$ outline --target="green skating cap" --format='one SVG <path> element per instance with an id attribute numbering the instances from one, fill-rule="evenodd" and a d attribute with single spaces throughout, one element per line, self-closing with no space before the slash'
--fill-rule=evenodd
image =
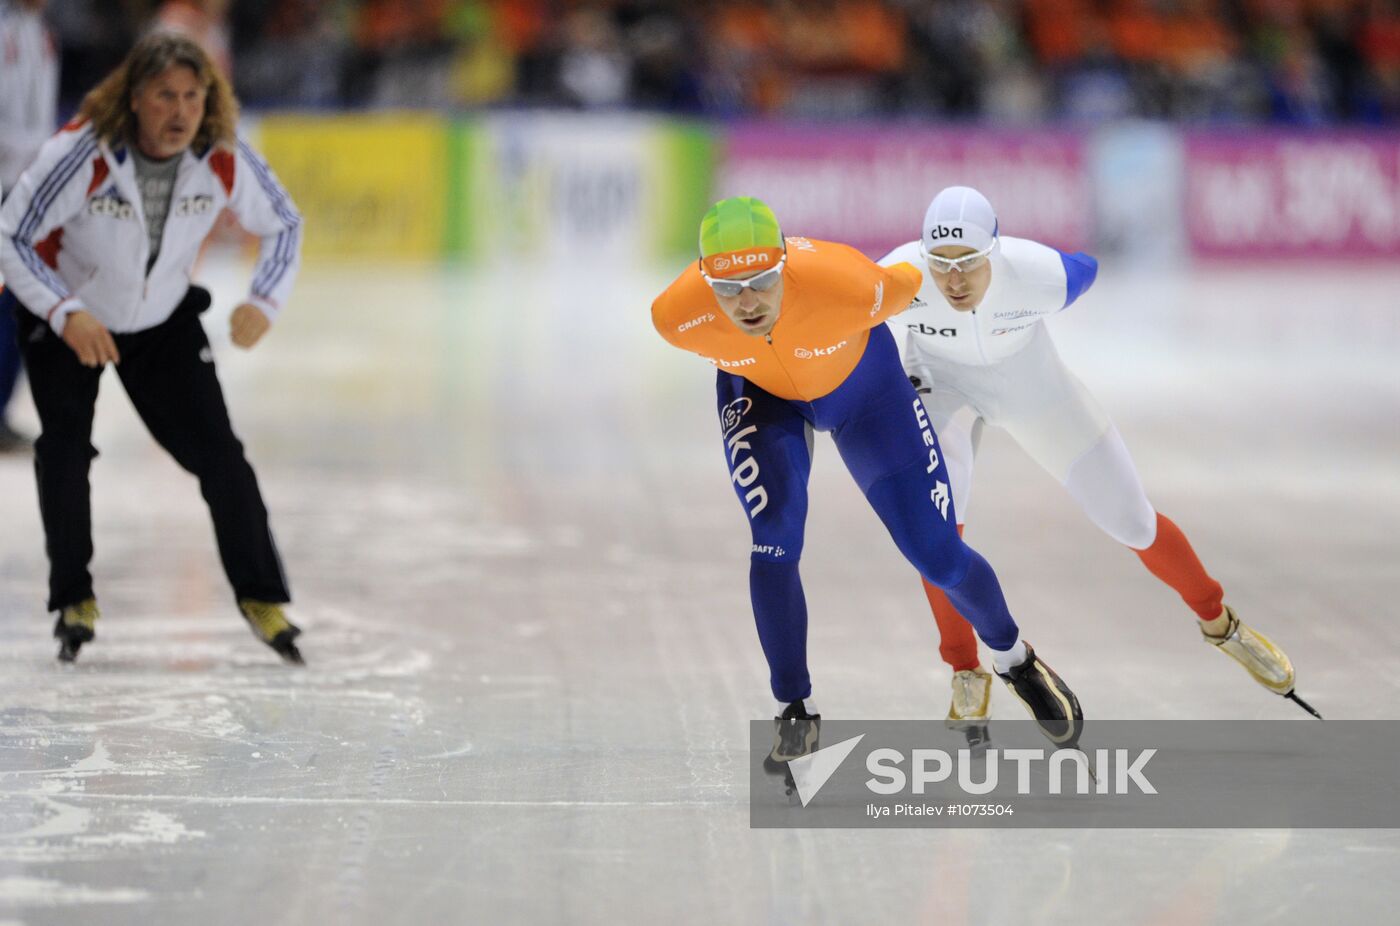
<path id="1" fill-rule="evenodd" d="M 776 265 L 784 250 L 782 234 L 775 215 L 767 205 L 755 198 L 742 196 L 724 199 L 712 205 L 701 220 L 699 242 L 702 265 L 711 276 L 720 278 Z"/>

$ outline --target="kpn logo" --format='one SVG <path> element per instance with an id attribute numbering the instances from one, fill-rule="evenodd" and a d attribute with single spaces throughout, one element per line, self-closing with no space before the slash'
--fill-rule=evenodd
<path id="1" fill-rule="evenodd" d="M 924 795 L 930 786 L 938 786 L 944 796 L 983 795 L 1014 790 L 1017 795 L 1043 794 L 1118 795 L 1158 793 L 1146 773 L 1146 767 L 1158 750 L 1098 749 L 1093 755 L 1074 749 L 1014 748 L 986 750 L 982 755 L 967 749 L 914 748 L 906 750 L 880 746 L 865 753 L 864 764 L 868 777 L 863 783 L 867 792 L 885 798 L 906 795 Z M 808 807 L 866 737 L 864 733 L 788 761 L 793 784 L 803 807 Z"/>

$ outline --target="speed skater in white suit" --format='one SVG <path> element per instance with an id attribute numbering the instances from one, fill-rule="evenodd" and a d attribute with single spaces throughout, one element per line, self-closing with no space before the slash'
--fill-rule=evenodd
<path id="1" fill-rule="evenodd" d="M 973 467 L 983 427 L 988 423 L 1005 429 L 1035 461 L 1061 483 L 1093 523 L 1118 542 L 1132 549 L 1151 573 L 1175 590 L 1196 614 L 1204 641 L 1239 662 L 1258 683 L 1316 713 L 1294 693 L 1295 673 L 1289 658 L 1263 635 L 1245 625 L 1223 600 L 1222 586 L 1208 574 L 1182 531 L 1150 504 L 1121 435 L 1101 407 L 1059 357 L 1042 319 L 1067 307 L 1092 286 L 1098 261 L 1083 253 L 1067 254 L 1033 241 L 1000 235 L 996 214 L 985 196 L 970 187 L 950 187 L 937 194 L 926 212 L 921 239 L 901 245 L 880 261 L 884 266 L 904 262 L 923 268 L 924 285 L 909 309 L 887 321 L 901 346 L 904 366 L 924 404 L 947 461 L 960 533 L 971 492 Z M 940 654 L 955 672 L 948 724 L 964 728 L 974 745 L 985 740 L 991 677 L 980 665 L 973 630 L 938 587 L 924 585 L 941 634 Z"/>

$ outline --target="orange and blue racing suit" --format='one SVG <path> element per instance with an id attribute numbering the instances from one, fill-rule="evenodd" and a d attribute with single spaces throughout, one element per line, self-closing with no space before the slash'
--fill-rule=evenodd
<path id="1" fill-rule="evenodd" d="M 846 245 L 789 237 L 778 321 L 766 336 L 743 333 L 721 310 L 697 266 L 693 264 L 653 303 L 653 321 L 660 334 L 673 345 L 698 354 L 717 366 L 718 410 L 730 479 L 749 518 L 752 534 L 750 591 L 759 637 L 770 668 L 772 691 L 777 700 L 789 703 L 812 694 L 806 656 L 807 607 L 797 566 L 803 547 L 813 430 L 830 431 L 843 461 L 901 551 L 924 577 L 944 590 L 991 648 L 1006 651 L 1019 635 L 991 566 L 959 538 L 946 468 L 935 433 L 903 369 L 894 340 L 883 321 L 907 307 L 922 284 L 922 274 L 908 263 L 883 268 Z"/>

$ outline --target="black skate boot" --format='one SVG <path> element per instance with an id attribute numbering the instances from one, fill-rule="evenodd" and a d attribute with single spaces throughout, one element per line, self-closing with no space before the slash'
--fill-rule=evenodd
<path id="1" fill-rule="evenodd" d="M 1030 644 L 1026 642 L 1027 659 L 1007 672 L 998 674 L 1031 713 L 1044 734 L 1052 743 L 1061 748 L 1076 748 L 1083 729 L 1083 713 L 1076 696 L 1053 670 L 1037 657 Z"/>
<path id="2" fill-rule="evenodd" d="M 302 631 L 287 619 L 280 604 L 241 598 L 238 604 L 241 611 L 256 636 L 280 655 L 284 661 L 296 665 L 305 665 L 304 660 L 294 642 Z"/>
<path id="3" fill-rule="evenodd" d="M 796 794 L 795 784 L 788 766 L 789 760 L 810 754 L 818 749 L 821 718 L 819 714 L 808 713 L 802 700 L 789 703 L 780 717 L 774 717 L 775 735 L 773 748 L 763 763 L 765 773 L 783 779 L 789 796 Z"/>
<path id="4" fill-rule="evenodd" d="M 90 598 L 63 608 L 54 627 L 53 635 L 61 644 L 58 656 L 59 661 L 71 663 L 75 660 L 82 645 L 94 639 L 95 635 L 95 622 L 101 615 L 94 598 Z"/>

